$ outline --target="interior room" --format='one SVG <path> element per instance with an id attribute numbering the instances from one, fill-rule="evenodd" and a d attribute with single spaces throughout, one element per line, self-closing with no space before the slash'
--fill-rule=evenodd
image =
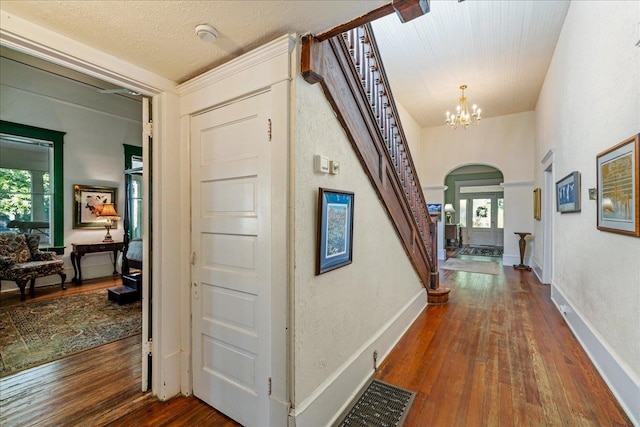
<path id="1" fill-rule="evenodd" d="M 61 268 L 34 274 L 31 266 L 11 278 L 9 271 L 18 265 L 3 264 L 0 299 L 3 310 L 2 377 L 91 348 L 141 333 L 141 279 L 144 199 L 143 195 L 142 98 L 100 80 L 2 46 L 0 61 L 0 86 L 2 90 L 2 113 L 0 149 L 1 198 L 0 231 L 4 236 L 25 235 L 36 239 L 35 247 L 39 252 L 53 254 Z M 29 276 L 28 290 L 18 288 L 24 275 Z M 27 262 L 53 263 L 39 258 L 33 252 Z M 58 324 L 54 335 L 46 331 L 52 321 Z M 11 255 L 12 250 L 5 244 L 2 256 Z M 28 313 L 47 313 L 36 316 Z"/>
<path id="2" fill-rule="evenodd" d="M 640 213 L 640 3 L 629 1 L 426 1 L 422 0 L 201 2 L 197 1 L 49 2 L 4 0 L 0 5 L 2 159 L 1 204 L 14 210 L 0 213 L 0 237 L 26 229 L 31 236 L 4 245 L 2 274 L 14 273 L 1 283 L 0 310 L 37 303 L 66 305 L 78 294 L 98 293 L 112 320 L 122 308 L 139 307 L 137 334 L 0 378 L 0 424 L 296 426 L 344 425 L 367 417 L 366 401 L 394 425 L 640 425 Z M 137 240 L 141 261 L 120 257 Z M 55 319 L 48 322 L 50 336 L 64 334 Z M 380 399 L 384 389 L 402 409 Z M 33 208 L 14 202 L 29 198 Z"/>

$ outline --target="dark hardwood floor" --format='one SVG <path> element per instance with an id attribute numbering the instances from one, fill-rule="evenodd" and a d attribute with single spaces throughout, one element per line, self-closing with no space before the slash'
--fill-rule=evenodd
<path id="1" fill-rule="evenodd" d="M 76 354 L 69 357 L 14 374 L 0 379 L 0 426 L 139 426 L 238 426 L 234 422 L 194 397 L 180 397 L 167 402 L 160 402 L 149 393 L 141 393 L 141 336 L 137 335 Z M 0 306 L 23 304 L 27 306 L 31 302 L 61 297 L 121 285 L 121 280 L 117 277 L 87 280 L 80 286 L 68 283 L 66 292 L 58 286 L 36 288 L 36 296 L 21 303 L 19 291 L 3 293 L 0 297 Z"/>
<path id="2" fill-rule="evenodd" d="M 405 426 L 628 426 L 632 425 L 551 302 L 549 286 L 541 285 L 532 273 L 516 271 L 507 266 L 498 276 L 441 270 L 441 284 L 452 289 L 450 301 L 447 305 L 427 307 L 380 368 L 375 377 L 417 393 Z M 138 335 L 0 379 L 0 426 L 238 426 L 234 422 L 193 397 L 180 397 L 162 403 L 149 394 L 141 392 L 140 339 Z M 82 286 L 68 286 L 67 294 L 115 285 L 111 278 L 104 281 L 88 281 Z M 63 293 L 58 287 L 50 290 L 38 289 L 36 298 L 57 298 Z M 0 304 L 18 304 L 11 295 L 2 294 Z M 465 257 L 486 261 L 493 258 Z"/>
<path id="3" fill-rule="evenodd" d="M 632 424 L 584 352 L 550 299 L 550 287 L 541 284 L 532 272 L 521 272 L 507 266 L 497 275 L 441 270 L 441 285 L 451 288 L 450 302 L 445 305 L 430 305 L 418 318 L 380 368 L 374 377 L 417 393 L 405 426 L 626 426 Z M 457 258 L 490 261 L 496 258 L 463 256 Z"/>

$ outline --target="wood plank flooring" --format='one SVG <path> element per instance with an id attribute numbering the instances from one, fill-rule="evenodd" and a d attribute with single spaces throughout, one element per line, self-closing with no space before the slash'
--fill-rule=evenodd
<path id="1" fill-rule="evenodd" d="M 419 317 L 379 369 L 377 378 L 416 392 L 416 396 L 405 426 L 628 426 L 632 425 L 551 302 L 549 286 L 541 285 L 532 273 L 518 272 L 507 266 L 499 276 L 441 270 L 441 284 L 452 289 L 450 303 L 442 306 L 430 305 Z M 164 403 L 140 391 L 140 337 L 132 337 L 0 379 L 0 426 L 239 426 L 194 397 L 179 397 Z M 80 292 L 101 286 L 113 286 L 113 280 L 102 283 L 88 281 L 81 287 L 70 286 L 66 292 Z M 36 298 L 54 298 L 62 292 L 58 289 L 50 292 L 38 289 Z M 11 296 L 2 294 L 0 304 L 17 303 Z M 465 258 L 487 261 L 495 259 L 461 256 Z"/>
<path id="2" fill-rule="evenodd" d="M 497 275 L 493 275 L 441 270 L 441 285 L 452 289 L 449 303 L 441 306 L 431 305 L 422 313 L 379 369 L 375 377 L 415 392 L 416 396 L 405 426 L 632 426 L 632 424 L 584 352 L 550 299 L 550 287 L 539 282 L 533 273 L 517 271 L 507 266 Z M 461 256 L 458 258 L 490 261 L 496 258 Z"/>

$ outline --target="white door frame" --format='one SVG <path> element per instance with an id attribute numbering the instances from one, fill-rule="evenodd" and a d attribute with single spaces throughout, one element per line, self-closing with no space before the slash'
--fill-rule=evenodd
<path id="1" fill-rule="evenodd" d="M 152 147 L 154 154 L 154 176 L 175 175 L 176 165 L 175 159 L 181 157 L 175 154 L 176 149 L 162 142 L 178 140 L 178 123 L 176 87 L 175 83 L 151 72 L 11 14 L 0 9 L 0 44 L 7 47 L 90 76 L 136 91 L 153 98 L 153 107 L 155 119 Z M 148 267 L 154 270 L 155 278 L 152 284 L 155 304 L 152 313 L 154 336 L 152 351 L 155 356 L 152 363 L 153 380 L 152 392 L 164 401 L 180 392 L 180 369 L 172 369 L 180 351 L 180 337 L 171 333 L 171 329 L 161 328 L 162 324 L 179 321 L 179 313 L 172 304 L 169 308 L 163 301 L 175 301 L 176 274 L 181 268 L 176 263 L 180 258 L 180 247 L 161 242 L 181 241 L 181 230 L 180 219 L 160 207 L 160 203 L 155 203 L 151 215 L 154 225 L 153 264 Z M 165 199 L 180 199 L 179 189 L 163 186 L 161 179 L 154 179 L 152 191 L 156 202 Z M 162 264 L 172 265 L 161 272 Z M 148 159 L 147 153 L 143 153 L 143 158 Z M 143 286 L 150 287 L 147 281 Z"/>
<path id="2" fill-rule="evenodd" d="M 459 201 L 462 197 L 470 201 L 476 193 L 461 194 L 461 188 L 464 187 L 480 186 L 495 185 L 501 185 L 504 179 L 487 179 L 485 180 L 475 180 L 455 181 L 455 206 L 457 210 L 459 207 Z M 463 242 L 468 243 L 470 239 L 471 227 L 471 205 L 468 203 L 467 210 L 467 215 L 466 222 L 467 226 L 464 231 Z M 496 245 L 504 247 L 504 229 L 502 229 L 502 238 L 499 238 L 499 234 L 496 223 Z M 496 199 L 500 198 L 498 192 L 488 194 L 496 194 Z M 498 171 L 502 173 L 498 168 L 492 166 Z M 504 199 L 504 190 L 501 195 Z M 458 211 L 455 215 L 461 215 Z"/>
<path id="3" fill-rule="evenodd" d="M 272 261 L 271 270 L 271 366 L 270 425 L 286 425 L 289 411 L 289 402 L 293 402 L 293 373 L 289 371 L 293 359 L 289 323 L 291 297 L 289 293 L 292 267 L 289 250 L 290 243 L 288 218 L 290 193 L 289 182 L 290 161 L 289 144 L 289 110 L 291 59 L 296 40 L 294 35 L 285 35 L 266 45 L 178 86 L 181 119 L 180 146 L 190 147 L 190 116 L 267 89 L 271 91 L 273 104 L 271 110 L 272 153 L 271 178 L 272 203 L 271 248 Z M 192 391 L 191 372 L 191 333 L 190 317 L 191 311 L 190 306 L 182 328 L 182 356 L 183 394 L 189 395 Z M 190 301 L 190 266 L 188 258 L 186 264 L 187 284 L 182 290 L 183 301 Z M 190 194 L 188 183 L 182 203 L 186 208 L 183 218 L 190 218 Z M 188 236 L 181 244 L 188 248 L 192 247 Z M 187 150 L 186 155 L 187 163 L 190 157 Z"/>
<path id="4" fill-rule="evenodd" d="M 491 193 L 472 193 L 463 195 L 472 203 L 468 203 L 467 212 L 467 237 L 469 245 L 475 232 L 472 224 L 473 214 L 473 199 L 490 199 L 492 204 L 490 223 L 492 224 L 490 229 L 485 229 L 477 228 L 479 233 L 490 233 L 493 241 L 492 246 L 504 246 L 504 232 L 500 233 L 500 229 L 498 227 L 498 199 L 504 198 L 504 193 L 493 192 Z"/>
<path id="5" fill-rule="evenodd" d="M 543 174 L 544 178 L 542 217 L 543 235 L 543 255 L 542 276 L 541 281 L 545 284 L 551 284 L 553 277 L 553 225 L 555 198 L 555 189 L 553 173 L 554 151 L 550 150 L 542 161 L 544 168 Z"/>

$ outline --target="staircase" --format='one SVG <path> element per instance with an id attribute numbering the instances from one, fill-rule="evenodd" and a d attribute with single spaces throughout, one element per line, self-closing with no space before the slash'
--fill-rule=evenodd
<path id="1" fill-rule="evenodd" d="M 429 302 L 442 303 L 447 302 L 449 289 L 440 288 L 437 261 L 437 228 L 431 220 L 399 116 L 380 57 L 371 26 L 366 24 L 322 41 L 312 36 L 304 36 L 302 43 L 301 69 L 304 79 L 311 84 L 320 83 L 325 95 L 332 106 L 374 188 L 378 194 L 421 281 L 429 293 Z"/>

